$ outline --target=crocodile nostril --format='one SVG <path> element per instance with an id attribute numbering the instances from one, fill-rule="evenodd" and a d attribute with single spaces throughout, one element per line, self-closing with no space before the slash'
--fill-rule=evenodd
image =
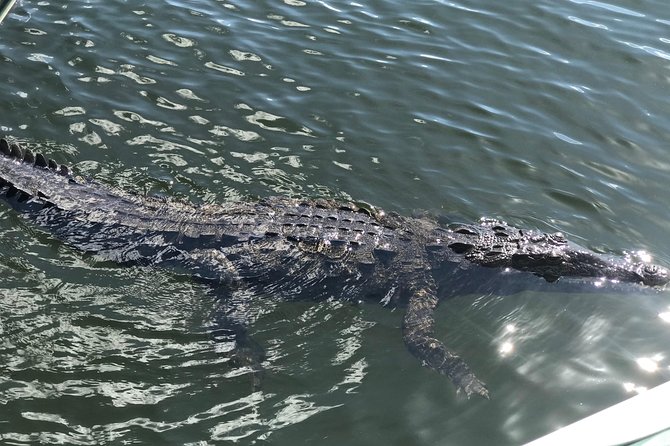
<path id="1" fill-rule="evenodd" d="M 660 269 L 657 265 L 646 265 L 643 267 L 643 271 L 646 273 L 651 274 L 655 274 L 659 273 Z"/>

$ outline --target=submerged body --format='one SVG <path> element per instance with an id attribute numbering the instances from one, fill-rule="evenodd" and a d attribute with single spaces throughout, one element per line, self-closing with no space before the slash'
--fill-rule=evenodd
<path id="1" fill-rule="evenodd" d="M 552 282 L 563 276 L 587 277 L 660 286 L 668 282 L 670 276 L 666 268 L 625 258 L 607 259 L 570 243 L 561 235 L 522 230 L 492 219 L 471 225 L 455 224 L 444 227 L 431 219 L 405 217 L 351 204 L 324 200 L 299 200 L 277 197 L 257 201 L 200 206 L 132 195 L 75 177 L 64 167 L 2 139 L 0 145 L 0 193 L 10 205 L 27 218 L 74 247 L 102 259 L 123 263 L 154 265 L 188 273 L 227 290 L 248 289 L 279 295 L 284 298 L 325 298 L 334 294 L 343 299 L 360 300 L 373 297 L 386 305 L 404 307 L 403 339 L 409 350 L 428 367 L 448 376 L 458 389 L 470 394 L 488 395 L 488 391 L 459 357 L 449 351 L 433 334 L 433 315 L 440 294 L 455 289 L 461 272 L 471 267 L 487 267 L 530 272 Z"/>

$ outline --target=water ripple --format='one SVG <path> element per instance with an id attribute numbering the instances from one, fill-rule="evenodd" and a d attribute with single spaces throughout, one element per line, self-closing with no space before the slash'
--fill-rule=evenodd
<path id="1" fill-rule="evenodd" d="M 470 0 L 428 2 L 238 1 L 198 0 L 140 4 L 21 1 L 0 27 L 2 131 L 100 181 L 134 192 L 207 203 L 275 194 L 361 199 L 407 215 L 415 208 L 430 209 L 467 221 L 491 214 L 524 226 L 565 231 L 585 245 L 607 252 L 646 248 L 668 264 L 670 220 L 666 188 L 670 170 L 668 98 L 670 39 L 663 1 L 611 2 L 590 0 L 498 2 Z M 405 350 L 399 335 L 400 313 L 383 308 L 325 303 L 259 301 L 251 336 L 266 349 L 266 379 L 261 390 L 252 390 L 249 370 L 231 365 L 231 343 L 215 341 L 208 333 L 216 327 L 217 298 L 187 278 L 156 271 L 100 265 L 50 238 L 2 207 L 0 219 L 0 442 L 196 444 L 219 442 L 290 444 L 488 444 L 519 444 L 667 378 L 668 294 L 638 295 L 638 290 L 590 295 L 541 289 L 507 295 L 466 296 L 446 303 L 437 318 L 439 337 L 468 359 L 494 392 L 491 402 L 459 401 L 445 382 L 419 366 Z"/>

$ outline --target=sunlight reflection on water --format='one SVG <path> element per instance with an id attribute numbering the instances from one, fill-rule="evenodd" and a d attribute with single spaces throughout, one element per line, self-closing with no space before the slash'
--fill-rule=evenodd
<path id="1" fill-rule="evenodd" d="M 626 248 L 643 260 L 652 252 L 660 263 L 669 263 L 667 185 L 670 160 L 666 147 L 670 128 L 667 65 L 670 44 L 663 4 L 656 0 L 642 4 L 590 1 L 367 3 L 178 0 L 148 4 L 22 1 L 0 27 L 2 131 L 102 182 L 130 191 L 206 203 L 276 194 L 362 200 L 406 215 L 423 208 L 454 219 L 475 221 L 482 215 L 500 216 L 519 226 L 561 231 L 593 249 L 626 255 Z M 186 278 L 165 272 L 102 265 L 61 245 L 3 208 L 0 212 L 0 440 L 22 442 L 206 444 L 217 441 L 339 444 L 491 444 L 518 444 L 670 377 L 667 360 L 670 314 L 667 294 L 610 289 L 611 283 L 599 282 L 599 293 L 538 287 L 525 292 L 457 297 L 439 309 L 438 336 L 468 361 L 493 392 L 491 402 L 460 400 L 446 381 L 421 368 L 405 350 L 400 336 L 401 312 L 364 305 L 259 302 L 252 336 L 265 350 L 266 380 L 261 391 L 252 389 L 249 370 L 231 364 L 230 346 L 209 336 L 216 323 L 217 296 Z"/>

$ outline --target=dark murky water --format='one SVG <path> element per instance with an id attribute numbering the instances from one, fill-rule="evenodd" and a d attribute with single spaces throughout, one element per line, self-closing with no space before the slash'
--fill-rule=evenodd
<path id="1" fill-rule="evenodd" d="M 562 231 L 589 248 L 618 254 L 627 249 L 650 251 L 661 264 L 670 265 L 670 213 L 667 190 L 670 167 L 670 10 L 663 0 L 604 2 L 590 0 L 363 2 L 250 1 L 68 2 L 22 0 L 0 28 L 0 130 L 101 181 L 138 193 L 155 193 L 204 203 L 274 194 L 352 198 L 406 214 L 421 208 L 465 221 L 491 215 L 525 227 Z M 280 303 L 259 313 L 252 337 L 266 348 L 268 373 L 261 391 L 252 392 L 249 376 L 231 366 L 206 331 L 216 305 L 208 289 L 167 272 L 96 264 L 29 225 L 4 207 L 0 208 L 0 438 L 3 443 L 121 444 L 125 443 L 212 444 L 237 440 L 240 444 L 401 445 L 516 445 L 669 379 L 670 297 L 667 291 L 554 292 L 464 296 L 445 303 L 438 313 L 440 336 L 464 356 L 492 390 L 491 402 L 456 397 L 449 383 L 419 365 L 403 348 L 399 327 L 402 314 L 374 305 Z"/>

